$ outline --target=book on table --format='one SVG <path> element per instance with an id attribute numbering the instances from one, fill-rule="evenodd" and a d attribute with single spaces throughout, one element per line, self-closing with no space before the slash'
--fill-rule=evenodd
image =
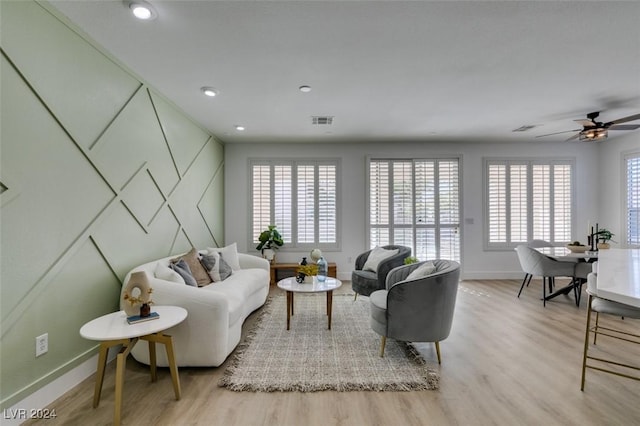
<path id="1" fill-rule="evenodd" d="M 127 321 L 129 324 L 133 324 L 152 320 L 157 319 L 159 318 L 159 314 L 156 312 L 151 312 L 149 316 L 143 317 L 139 315 L 135 315 L 127 317 Z"/>

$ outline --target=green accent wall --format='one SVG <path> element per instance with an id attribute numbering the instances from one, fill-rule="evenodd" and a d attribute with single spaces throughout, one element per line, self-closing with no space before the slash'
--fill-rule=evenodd
<path id="1" fill-rule="evenodd" d="M 0 1 L 0 189 L 0 408 L 9 407 L 94 355 L 98 344 L 81 338 L 78 330 L 87 321 L 118 309 L 118 300 L 123 278 L 130 269 L 147 261 L 201 247 L 223 244 L 224 178 L 224 146 L 146 84 L 35 1 Z M 35 336 L 49 333 L 49 352 L 35 358 Z"/>

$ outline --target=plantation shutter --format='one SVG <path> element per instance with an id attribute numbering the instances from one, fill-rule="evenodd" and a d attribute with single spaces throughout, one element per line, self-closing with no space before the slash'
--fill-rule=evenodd
<path id="1" fill-rule="evenodd" d="M 536 238 L 554 243 L 570 242 L 573 226 L 573 164 L 569 162 L 549 162 L 513 160 L 486 160 L 485 172 L 486 180 L 485 202 L 486 206 L 487 247 L 505 248 L 513 247 Z"/>
<path id="2" fill-rule="evenodd" d="M 440 258 L 458 260 L 460 255 L 459 239 L 459 175 L 458 160 L 443 160 L 417 159 L 413 160 L 370 160 L 369 167 L 369 233 L 371 247 L 393 244 L 411 247 L 413 255 L 422 260 Z"/>
<path id="3" fill-rule="evenodd" d="M 640 153 L 636 153 L 628 156 L 626 159 L 626 216 L 627 238 L 627 244 L 634 246 L 640 246 Z"/>
<path id="4" fill-rule="evenodd" d="M 299 161 L 253 160 L 251 166 L 251 215 L 252 243 L 257 243 L 259 234 L 271 224 L 276 225 L 287 247 L 322 248 L 329 249 L 338 247 L 338 161 Z"/>

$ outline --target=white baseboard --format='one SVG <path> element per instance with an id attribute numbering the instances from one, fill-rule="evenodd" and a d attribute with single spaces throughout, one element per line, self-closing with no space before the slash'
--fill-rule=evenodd
<path id="1" fill-rule="evenodd" d="M 19 402 L 8 408 L 4 409 L 0 417 L 0 423 L 4 426 L 17 426 L 36 415 L 38 418 L 55 420 L 54 416 L 56 408 L 55 406 L 50 406 L 48 411 L 43 409 L 49 406 L 56 400 L 96 372 L 97 370 L 98 355 L 96 354 L 79 365 L 36 391 Z M 120 347 L 110 349 L 108 356 L 107 362 L 111 362 L 117 356 L 118 350 L 113 350 Z"/>
<path id="2" fill-rule="evenodd" d="M 503 271 L 499 272 L 495 271 L 466 271 L 461 276 L 461 280 L 520 280 L 524 277 L 524 273 L 521 271 Z"/>

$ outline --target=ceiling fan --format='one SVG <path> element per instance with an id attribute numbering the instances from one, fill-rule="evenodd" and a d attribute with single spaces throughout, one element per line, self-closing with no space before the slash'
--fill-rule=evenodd
<path id="1" fill-rule="evenodd" d="M 565 140 L 568 141 L 578 139 L 581 141 L 588 141 L 601 140 L 607 138 L 608 134 L 608 130 L 634 130 L 640 128 L 640 124 L 623 125 L 619 124 L 640 119 L 640 114 L 637 114 L 625 117 L 605 123 L 596 121 L 596 119 L 601 112 L 598 111 L 587 114 L 587 120 L 573 120 L 581 124 L 584 128 L 536 136 L 536 138 L 571 132 L 579 132 Z"/>

